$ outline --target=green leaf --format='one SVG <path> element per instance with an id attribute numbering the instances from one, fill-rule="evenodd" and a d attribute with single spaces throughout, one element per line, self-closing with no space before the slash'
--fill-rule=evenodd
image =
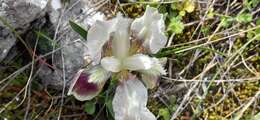
<path id="1" fill-rule="evenodd" d="M 52 40 L 48 35 L 45 35 L 47 34 L 41 31 L 35 31 L 38 36 L 43 38 L 51 42 L 53 42 L 53 38 Z"/>
<path id="2" fill-rule="evenodd" d="M 256 114 L 252 119 L 253 120 L 260 120 L 260 112 Z"/>
<path id="3" fill-rule="evenodd" d="M 35 32 L 37 36 L 38 38 L 39 36 L 39 40 L 38 42 L 39 46 L 37 46 L 37 50 L 38 49 L 40 54 L 45 54 L 49 52 L 51 52 L 52 48 L 53 50 L 53 44 L 56 48 L 60 47 L 59 44 L 54 44 L 54 42 L 52 38 L 48 36 L 50 35 L 48 34 L 47 30 L 43 30 L 41 31 L 35 31 Z"/>
<path id="4" fill-rule="evenodd" d="M 255 29 L 255 34 L 258 35 L 260 34 L 260 28 L 259 28 Z M 259 27 L 260 25 L 260 19 L 259 17 L 256 21 L 256 25 Z M 260 40 L 260 36 L 256 38 L 256 40 Z"/>
<path id="5" fill-rule="evenodd" d="M 182 33 L 184 29 L 184 26 L 183 21 L 182 23 L 179 17 L 173 17 L 173 19 L 172 17 L 170 21 L 169 28 L 168 29 L 173 32 L 177 34 L 178 34 Z"/>
<path id="6" fill-rule="evenodd" d="M 260 2 L 259 0 L 244 0 L 243 4 L 248 8 L 251 9 L 257 6 Z"/>
<path id="7" fill-rule="evenodd" d="M 202 26 L 201 28 L 201 32 L 202 32 L 204 36 L 208 36 L 210 32 L 210 27 L 208 26 Z"/>
<path id="8" fill-rule="evenodd" d="M 163 120 L 170 120 L 170 113 L 168 109 L 166 108 L 162 108 L 160 109 L 159 110 L 159 116 L 163 118 Z"/>
<path id="9" fill-rule="evenodd" d="M 253 17 L 251 14 L 247 13 L 241 13 L 243 14 L 239 14 L 236 18 L 236 20 L 240 23 L 248 23 L 252 21 Z"/>
<path id="10" fill-rule="evenodd" d="M 256 7 L 260 2 L 259 0 L 252 0 L 252 7 Z"/>
<path id="11" fill-rule="evenodd" d="M 112 117 L 114 117 L 114 114 L 112 104 L 112 99 L 108 99 L 105 104 L 106 104 L 106 106 L 107 110 Z"/>
<path id="12" fill-rule="evenodd" d="M 247 37 L 248 39 L 252 39 L 254 37 L 255 33 L 255 32 L 251 30 L 247 32 Z"/>
<path id="13" fill-rule="evenodd" d="M 217 50 L 205 47 L 198 47 L 198 49 L 199 49 L 211 52 L 215 53 L 224 57 L 226 56 L 225 53 L 218 51 Z"/>
<path id="14" fill-rule="evenodd" d="M 109 86 L 107 90 L 105 92 L 105 99 L 104 103 L 106 108 L 106 115 L 108 119 L 109 120 L 111 119 L 109 118 L 114 118 L 113 105 L 112 107 L 113 95 L 112 97 L 111 92 L 115 89 L 113 88 L 117 85 L 115 84 L 114 83 L 116 78 L 113 74 L 112 76 L 111 81 Z"/>
<path id="15" fill-rule="evenodd" d="M 256 36 L 260 34 L 260 26 L 259 28 L 260 24 L 260 19 L 258 19 L 257 21 L 256 19 L 256 24 L 257 26 L 255 27 L 259 27 L 254 30 L 251 30 L 247 32 L 247 38 L 250 39 L 251 39 Z M 260 40 L 260 36 L 259 35 L 256 39 L 256 40 Z M 249 29 L 251 28 L 250 26 Z"/>
<path id="16" fill-rule="evenodd" d="M 229 27 L 230 25 L 233 20 L 231 17 L 222 16 L 221 19 L 220 25 L 224 27 Z"/>
<path id="17" fill-rule="evenodd" d="M 256 24 L 257 26 L 260 25 L 260 19 L 259 17 L 256 21 Z"/>
<path id="18" fill-rule="evenodd" d="M 87 30 L 86 30 L 81 26 L 77 23 L 70 20 L 69 23 L 73 30 L 79 34 L 82 38 L 86 39 L 87 37 L 87 32 L 88 34 Z"/>
<path id="19" fill-rule="evenodd" d="M 84 110 L 87 114 L 92 115 L 94 114 L 96 109 L 95 102 L 91 101 L 87 101 L 84 106 Z"/>

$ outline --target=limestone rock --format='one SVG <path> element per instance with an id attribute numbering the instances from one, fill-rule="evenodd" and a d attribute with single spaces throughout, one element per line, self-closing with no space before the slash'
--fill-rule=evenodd
<path id="1" fill-rule="evenodd" d="M 84 66 L 86 62 L 84 58 L 88 55 L 88 49 L 87 49 L 85 44 L 86 40 L 82 38 L 73 30 L 72 29 L 68 23 L 70 19 L 71 20 L 75 21 L 81 25 L 86 29 L 94 23 L 96 19 L 103 19 L 103 14 L 101 13 L 90 15 L 86 15 L 88 9 L 86 4 L 82 1 L 75 0 L 71 0 L 69 4 L 68 3 L 61 8 L 58 7 L 51 4 L 49 7 L 48 12 L 47 12 L 51 21 L 55 28 L 59 26 L 57 34 L 57 37 L 55 41 L 58 41 L 59 46 L 65 46 L 65 48 L 61 51 L 63 52 L 56 52 L 53 59 L 53 64 L 57 69 L 58 70 L 54 70 L 45 66 L 41 70 L 40 68 L 39 76 L 43 83 L 48 86 L 51 86 L 57 89 L 62 89 L 63 83 L 63 72 L 62 74 L 63 66 L 62 58 L 61 54 L 62 54 L 64 58 L 65 76 L 66 83 L 68 86 L 70 82 L 74 75 L 80 68 Z M 81 41 L 70 44 L 72 42 L 79 39 L 81 39 Z M 64 10 L 64 6 L 66 6 L 67 10 Z M 57 3 L 60 1 L 58 0 L 54 1 Z"/>
<path id="2" fill-rule="evenodd" d="M 6 21 L 15 29 L 18 31 L 16 32 L 23 33 L 29 27 L 31 22 L 45 14 L 45 9 L 47 5 L 48 0 L 0 0 L 0 16 Z M 16 39 L 11 30 L 5 26 L 1 21 L 0 23 L 0 62 L 4 59 L 11 48 L 15 43 Z"/>

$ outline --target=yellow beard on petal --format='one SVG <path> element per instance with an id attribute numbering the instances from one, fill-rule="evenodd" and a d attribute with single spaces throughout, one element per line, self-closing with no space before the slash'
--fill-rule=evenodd
<path id="1" fill-rule="evenodd" d="M 139 40 L 135 38 L 131 40 L 131 46 L 129 51 L 129 55 L 131 55 L 129 56 L 140 53 L 145 53 L 146 50 L 145 49 L 142 45 L 142 44 L 141 40 Z"/>
<path id="2" fill-rule="evenodd" d="M 105 57 L 113 56 L 112 47 L 112 40 L 109 40 L 103 47 L 103 49 L 102 56 Z"/>
<path id="3" fill-rule="evenodd" d="M 127 80 L 128 79 L 129 71 L 127 70 L 121 70 L 120 72 L 116 74 L 117 78 L 120 80 Z"/>

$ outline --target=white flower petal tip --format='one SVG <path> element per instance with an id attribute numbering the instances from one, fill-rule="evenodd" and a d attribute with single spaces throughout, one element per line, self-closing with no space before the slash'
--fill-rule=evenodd
<path id="1" fill-rule="evenodd" d="M 131 26 L 131 30 L 132 30 L 136 33 L 138 38 L 142 40 L 143 40 L 143 46 L 147 48 L 148 49 L 150 53 L 156 53 L 167 44 L 167 38 L 165 34 L 164 33 L 165 29 L 165 25 L 163 17 L 163 14 L 160 14 L 156 8 L 150 7 L 148 6 L 143 16 L 134 20 Z"/>
<path id="2" fill-rule="evenodd" d="M 115 119 L 118 120 L 156 120 L 156 117 L 147 109 L 146 104 L 147 106 L 148 95 L 147 90 L 140 80 L 134 80 L 130 79 L 132 80 L 127 80 L 117 87 L 115 95 L 112 103 L 114 112 L 115 114 Z"/>
<path id="3" fill-rule="evenodd" d="M 126 69 L 134 71 L 139 70 L 146 70 L 150 69 L 153 65 L 152 57 L 151 59 L 149 56 L 141 54 L 136 54 L 134 55 L 129 57 L 124 60 L 123 65 L 125 69 L 126 67 Z"/>
<path id="4" fill-rule="evenodd" d="M 101 67 L 99 66 L 97 66 L 87 71 L 83 69 L 79 70 L 79 71 L 74 78 L 72 83 L 68 92 L 68 95 L 74 95 L 76 99 L 77 99 L 80 101 L 90 100 L 92 99 L 100 93 L 106 81 L 110 76 L 110 74 Z"/>
<path id="5" fill-rule="evenodd" d="M 166 75 L 166 71 L 164 69 L 162 64 L 160 60 L 156 58 L 152 58 L 153 62 L 153 64 L 152 68 L 151 68 L 147 70 L 143 70 L 139 71 L 143 74 L 141 76 L 143 81 L 145 84 L 147 88 L 151 89 L 155 87 L 156 86 L 161 75 Z"/>
<path id="6" fill-rule="evenodd" d="M 101 63 L 102 67 L 108 71 L 115 72 L 119 72 L 121 69 L 121 64 L 120 60 L 119 60 L 113 56 L 111 57 L 106 57 L 101 60 Z"/>

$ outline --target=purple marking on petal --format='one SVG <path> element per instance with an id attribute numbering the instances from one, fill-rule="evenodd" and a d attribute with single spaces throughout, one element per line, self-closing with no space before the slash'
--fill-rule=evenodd
<path id="1" fill-rule="evenodd" d="M 73 88 L 76 93 L 80 95 L 84 95 L 93 93 L 98 92 L 99 88 L 98 90 L 98 85 L 93 83 L 89 83 L 88 81 L 89 79 L 89 75 L 85 73 L 81 73 L 81 74 L 75 84 Z"/>

